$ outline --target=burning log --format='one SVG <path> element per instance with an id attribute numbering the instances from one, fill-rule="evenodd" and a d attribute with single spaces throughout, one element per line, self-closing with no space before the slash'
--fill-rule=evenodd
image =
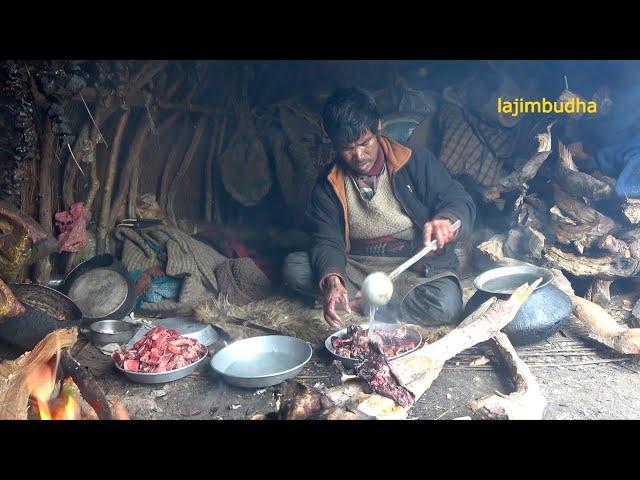
<path id="1" fill-rule="evenodd" d="M 67 349 L 63 349 L 60 358 L 60 364 L 66 374 L 70 375 L 79 389 L 83 397 L 95 411 L 101 420 L 112 420 L 114 417 L 108 402 L 102 390 L 98 385 L 94 378 L 87 369 L 81 367 L 79 363 L 73 358 Z"/>
<path id="2" fill-rule="evenodd" d="M 579 277 L 594 277 L 605 280 L 614 280 L 619 277 L 629 277 L 638 275 L 640 272 L 640 260 L 632 258 L 605 256 L 597 258 L 578 255 L 563 251 L 555 247 L 550 246 L 544 249 L 543 256 L 558 268 L 568 272 Z"/>
<path id="3" fill-rule="evenodd" d="M 49 334 L 31 351 L 14 360 L 0 363 L 0 419 L 27 419 L 28 404 L 30 395 L 29 376 L 40 366 L 46 363 L 58 353 L 60 349 L 69 348 L 77 342 L 77 329 L 59 329 Z"/>
<path id="4" fill-rule="evenodd" d="M 628 328 L 617 323 L 603 308 L 596 304 L 583 298 L 574 295 L 571 298 L 573 306 L 573 311 L 578 320 L 587 330 L 589 337 L 623 354 L 636 354 L 640 353 L 640 329 L 636 328 Z"/>
<path id="5" fill-rule="evenodd" d="M 634 225 L 640 223 L 640 199 L 627 199 L 622 207 L 623 213 L 629 222 Z"/>
<path id="6" fill-rule="evenodd" d="M 494 347 L 507 365 L 513 377 L 513 382 L 516 387 L 516 391 L 506 396 L 497 393 L 472 402 L 469 407 L 480 416 L 488 419 L 533 420 L 542 419 L 547 402 L 542 393 L 538 383 L 528 366 L 520 359 L 508 338 L 504 333 L 500 332 L 493 337 Z"/>
<path id="7" fill-rule="evenodd" d="M 555 171 L 556 177 L 560 185 L 571 195 L 578 198 L 586 198 L 592 200 L 600 200 L 612 197 L 615 192 L 610 182 L 600 180 L 588 174 L 579 171 L 572 159 L 571 154 L 565 145 L 559 141 L 559 150 L 558 155 L 559 159 Z"/>

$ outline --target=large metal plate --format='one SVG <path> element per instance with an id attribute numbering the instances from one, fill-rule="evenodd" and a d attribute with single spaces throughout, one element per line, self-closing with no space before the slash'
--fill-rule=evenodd
<path id="1" fill-rule="evenodd" d="M 83 313 L 84 317 L 95 318 L 99 318 L 110 315 L 118 310 L 124 303 L 128 294 L 128 285 L 125 278 L 116 271 L 106 268 L 96 268 L 81 275 L 76 279 L 69 289 L 68 296 L 76 303 Z"/>
<path id="2" fill-rule="evenodd" d="M 530 284 L 539 278 L 543 279 L 537 289 L 541 289 L 552 281 L 552 272 L 548 269 L 532 265 L 520 265 L 495 268 L 487 271 L 477 276 L 474 281 L 474 286 L 479 290 L 490 293 L 501 294 L 511 294 L 517 288 L 526 283 Z"/>
<path id="3" fill-rule="evenodd" d="M 250 388 L 262 388 L 278 384 L 297 375 L 312 356 L 312 346 L 307 342 L 293 337 L 276 335 L 249 338 L 235 342 L 221 350 L 211 360 L 212 369 L 220 374 L 225 380 L 233 385 Z"/>

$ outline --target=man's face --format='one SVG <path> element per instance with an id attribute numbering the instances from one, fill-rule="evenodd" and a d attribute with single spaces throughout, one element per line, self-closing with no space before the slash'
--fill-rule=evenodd
<path id="1" fill-rule="evenodd" d="M 377 158 L 379 147 L 379 143 L 376 135 L 371 132 L 367 129 L 365 132 L 357 141 L 350 144 L 337 144 L 336 148 L 339 154 L 340 159 L 352 170 L 360 174 L 367 174 L 372 168 Z"/>

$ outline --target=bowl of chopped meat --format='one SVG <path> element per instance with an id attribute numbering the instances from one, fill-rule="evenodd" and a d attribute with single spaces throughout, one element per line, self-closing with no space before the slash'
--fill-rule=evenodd
<path id="1" fill-rule="evenodd" d="M 350 325 L 328 337 L 325 342 L 325 347 L 333 356 L 341 361 L 347 367 L 353 367 L 360 362 L 365 359 L 370 350 L 368 331 L 369 323 L 360 325 Z M 422 342 L 422 337 L 418 330 L 408 325 L 400 324 L 375 323 L 375 341 L 379 344 L 387 360 L 395 359 L 417 350 Z"/>
<path id="2" fill-rule="evenodd" d="M 116 368 L 132 381 L 150 384 L 171 382 L 183 378 L 193 372 L 207 357 L 208 349 L 196 339 L 180 336 L 176 330 L 158 326 L 150 330 L 128 350 L 116 351 L 111 355 Z"/>

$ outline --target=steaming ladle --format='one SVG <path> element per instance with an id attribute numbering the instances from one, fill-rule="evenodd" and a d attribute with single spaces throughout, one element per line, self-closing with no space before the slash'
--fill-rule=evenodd
<path id="1" fill-rule="evenodd" d="M 373 272 L 366 277 L 362 285 L 362 293 L 373 306 L 378 307 L 386 305 L 390 300 L 393 293 L 393 280 L 423 257 L 428 253 L 437 248 L 437 240 L 433 240 L 422 249 L 387 275 L 385 272 Z M 450 231 L 454 232 L 460 228 L 461 224 L 459 219 L 451 225 Z"/>

